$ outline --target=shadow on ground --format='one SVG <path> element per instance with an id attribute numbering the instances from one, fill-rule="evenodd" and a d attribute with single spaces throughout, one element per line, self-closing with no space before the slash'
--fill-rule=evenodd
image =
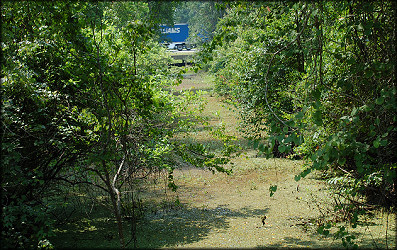
<path id="1" fill-rule="evenodd" d="M 324 249 L 332 248 L 341 249 L 345 248 L 342 243 L 341 239 L 335 239 L 331 242 L 327 242 L 326 245 L 322 244 L 320 241 L 316 240 L 310 241 L 312 240 L 303 240 L 297 237 L 286 237 L 278 242 L 272 244 L 271 246 L 267 245 L 258 245 L 257 248 L 270 248 L 268 247 L 275 248 L 311 248 Z M 387 243 L 384 238 L 378 238 L 371 239 L 366 239 L 359 242 L 354 242 L 357 243 L 359 248 L 370 249 L 385 249 L 390 248 L 390 242 Z M 348 248 L 352 248 L 351 244 Z M 328 236 L 331 237 L 333 236 Z"/>
<path id="2" fill-rule="evenodd" d="M 199 208 L 189 207 L 185 204 L 180 204 L 177 208 L 158 210 L 155 212 L 146 211 L 145 215 L 137 223 L 137 248 L 150 248 L 173 247 L 200 241 L 213 231 L 221 232 L 226 230 L 230 227 L 228 221 L 232 218 L 240 217 L 245 218 L 260 216 L 268 213 L 268 208 L 264 209 L 254 209 L 247 207 L 238 210 L 234 210 L 222 205 L 215 208 Z M 117 225 L 114 219 L 103 214 L 102 211 L 96 211 L 91 219 L 80 218 L 59 227 L 54 236 L 50 237 L 50 240 L 56 248 L 120 248 L 117 230 Z M 131 226 L 128 222 L 124 222 L 124 233 L 127 243 L 131 237 L 130 230 Z M 133 243 L 131 241 L 126 248 L 134 248 Z"/>
<path id="3" fill-rule="evenodd" d="M 323 245 L 318 243 L 318 241 L 316 240 L 311 241 L 307 240 L 303 240 L 297 237 L 286 237 L 281 241 L 271 245 L 272 248 L 291 247 L 304 247 L 317 248 L 321 248 L 325 246 Z M 261 246 L 257 246 L 257 248 L 267 248 L 270 246 L 259 245 Z"/>
<path id="4" fill-rule="evenodd" d="M 174 247 L 199 241 L 207 236 L 211 232 L 215 230 L 220 232 L 229 228 L 229 219 L 235 217 L 247 218 L 250 217 L 263 215 L 267 213 L 269 209 L 252 209 L 248 207 L 237 210 L 232 210 L 223 205 L 212 209 L 204 208 L 190 208 L 185 206 L 179 209 L 166 212 L 160 212 L 146 216 L 139 224 L 137 229 L 138 233 L 138 247 L 151 248 L 170 247 Z"/>
<path id="5" fill-rule="evenodd" d="M 257 248 L 286 248 L 284 247 L 293 248 L 316 248 L 320 249 L 325 248 L 335 248 L 340 249 L 345 248 L 342 243 L 342 239 L 335 237 L 335 233 L 330 233 L 327 237 L 319 235 L 316 230 L 312 230 L 310 234 L 313 240 L 303 240 L 298 237 L 285 237 L 274 243 L 270 245 L 258 245 Z M 380 237 L 375 235 L 371 235 L 371 237 L 365 237 L 364 233 L 356 232 L 350 233 L 356 237 L 348 247 L 349 248 L 353 247 L 354 242 L 359 248 L 370 249 L 386 249 L 391 248 L 392 242 L 391 237 L 394 236 L 390 235 L 388 242 L 384 236 Z M 372 226 L 377 224 L 371 223 Z M 306 234 L 308 232 L 305 230 Z"/>

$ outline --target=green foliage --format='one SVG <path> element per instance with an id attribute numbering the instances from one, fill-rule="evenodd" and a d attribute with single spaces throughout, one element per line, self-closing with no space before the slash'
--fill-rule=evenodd
<path id="1" fill-rule="evenodd" d="M 2 223 L 3 227 L 2 236 L 2 243 L 3 247 L 8 246 L 6 247 L 24 248 L 22 247 L 36 248 L 39 244 L 37 239 L 45 240 L 49 236 L 53 235 L 50 230 L 54 222 L 48 218 L 48 216 L 42 206 L 36 202 L 28 201 L 28 197 L 22 197 L 18 200 L 13 197 L 9 198 L 16 201 L 4 205 L 2 212 Z"/>
<path id="2" fill-rule="evenodd" d="M 224 12 L 221 9 L 217 8 L 217 3 L 212 1 L 179 1 L 176 3 L 175 14 L 175 18 L 174 16 L 175 23 L 189 23 L 189 36 L 188 40 L 192 43 L 201 45 L 205 42 L 210 41 L 213 37 L 213 33 L 219 20 L 223 16 Z"/>
<path id="3" fill-rule="evenodd" d="M 268 156 L 297 157 L 307 160 L 307 168 L 295 177 L 296 181 L 316 170 L 331 172 L 333 177 L 348 181 L 342 183 L 330 180 L 339 195 L 353 200 L 358 196 L 366 196 L 367 202 L 395 207 L 396 195 L 395 189 L 396 151 L 396 110 L 395 63 L 396 59 L 395 38 L 395 4 L 388 2 L 343 2 L 318 3 L 294 2 L 283 4 L 268 2 L 237 2 L 227 6 L 225 16 L 219 21 L 214 39 L 201 53 L 203 62 L 211 61 L 211 70 L 215 75 L 216 92 L 227 98 L 241 110 L 242 130 L 253 142 L 253 146 Z M 338 236 L 346 246 L 354 239 L 340 230 Z M 320 233 L 327 234 L 329 227 L 323 227 Z M 357 207 L 349 212 L 353 214 Z M 272 195 L 275 190 L 269 189 Z"/>
<path id="4" fill-rule="evenodd" d="M 166 88 L 178 81 L 167 66 L 171 59 L 164 49 L 156 42 L 156 32 L 159 22 L 170 18 L 166 3 L 128 2 L 113 3 L 47 2 L 43 3 L 23 2 L 5 2 L 2 6 L 2 52 L 4 56 L 2 63 L 1 147 L 3 228 L 1 236 L 4 247 L 12 248 L 52 246 L 46 239 L 51 234 L 53 217 L 49 216 L 59 204 L 51 199 L 62 195 L 55 189 L 61 183 L 74 185 L 89 184 L 107 193 L 119 227 L 123 227 L 120 205 L 124 195 L 119 190 L 135 191 L 135 182 L 148 172 L 165 171 L 169 173 L 169 186 L 174 190 L 173 171 L 176 165 L 188 162 L 199 167 L 208 167 L 213 170 L 228 172 L 222 167 L 231 151 L 225 148 L 224 157 L 211 154 L 200 144 L 187 144 L 178 140 L 178 133 L 187 133 L 198 115 L 187 108 L 193 102 L 200 100 L 196 95 L 173 96 Z M 119 228 L 121 246 L 125 246 L 123 230 Z M 151 17 L 160 13 L 164 14 L 159 20 Z"/>
<path id="5" fill-rule="evenodd" d="M 2 66 L 2 128 L 2 197 L 3 211 L 2 218 L 9 222 L 3 227 L 2 238 L 7 238 L 7 247 L 37 246 L 39 240 L 44 240 L 48 233 L 50 221 L 40 203 L 55 176 L 64 168 L 69 168 L 87 153 L 87 146 L 97 139 L 88 135 L 88 124 L 79 113 L 85 105 L 81 97 L 88 87 L 83 81 L 77 81 L 70 73 L 74 62 L 76 66 L 74 71 L 77 76 L 81 71 L 72 53 L 77 49 L 84 52 L 86 45 L 80 40 L 79 23 L 72 17 L 84 9 L 86 5 L 61 3 L 57 5 L 50 3 L 38 4 L 6 2 L 2 7 L 3 23 L 3 39 L 2 48 L 4 59 Z M 32 13 L 38 13 L 33 18 Z"/>
<path id="6" fill-rule="evenodd" d="M 272 185 L 274 186 L 270 186 L 269 189 L 270 193 L 270 197 L 272 197 L 277 190 L 277 185 Z"/>

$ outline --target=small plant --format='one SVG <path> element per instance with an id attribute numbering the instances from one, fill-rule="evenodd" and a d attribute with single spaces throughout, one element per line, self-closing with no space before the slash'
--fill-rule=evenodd
<path id="1" fill-rule="evenodd" d="M 258 189 L 256 183 L 253 181 L 250 182 L 251 186 L 250 184 L 250 190 L 257 190 Z"/>
<path id="2" fill-rule="evenodd" d="M 38 246 L 39 249 L 54 249 L 54 247 L 49 240 L 45 239 L 41 240 L 40 239 Z"/>

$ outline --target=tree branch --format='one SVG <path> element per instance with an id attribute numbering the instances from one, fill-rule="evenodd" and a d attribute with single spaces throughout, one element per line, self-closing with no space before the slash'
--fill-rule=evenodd
<path id="1" fill-rule="evenodd" d="M 267 79 L 270 69 L 270 68 L 275 57 L 278 54 L 282 51 L 286 49 L 299 39 L 304 30 L 306 29 L 308 20 L 310 15 L 312 11 L 310 9 L 307 15 L 303 26 L 301 30 L 298 34 L 295 39 L 290 42 L 282 48 L 275 52 L 272 57 L 268 66 L 268 68 L 265 77 L 265 81 L 266 85 L 265 86 L 265 100 L 268 107 L 271 112 L 280 122 L 286 126 L 288 125 L 274 112 L 274 111 L 271 107 L 268 101 L 267 95 L 268 89 L 268 79 Z"/>
<path id="2" fill-rule="evenodd" d="M 66 179 L 68 178 L 61 177 L 57 177 L 53 179 L 56 180 L 64 181 L 74 186 L 75 185 L 84 184 L 88 184 L 96 187 L 99 188 L 107 193 L 109 193 L 109 191 L 103 187 L 94 183 L 87 181 L 73 181 Z"/>

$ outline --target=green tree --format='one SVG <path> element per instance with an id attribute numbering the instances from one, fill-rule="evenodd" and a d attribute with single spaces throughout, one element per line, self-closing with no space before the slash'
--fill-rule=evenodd
<path id="1" fill-rule="evenodd" d="M 221 166 L 228 161 L 229 149 L 223 158 L 211 153 L 201 145 L 196 143 L 187 144 L 174 138 L 177 133 L 188 133 L 193 126 L 195 112 L 188 109 L 189 102 L 197 100 L 195 96 L 187 94 L 176 98 L 165 88 L 178 82 L 168 68 L 169 57 L 155 40 L 157 28 L 162 19 L 152 20 L 150 13 L 157 13 L 156 9 L 165 10 L 160 3 L 131 2 L 121 3 L 6 2 L 2 7 L 3 35 L 2 50 L 4 57 L 2 63 L 2 149 L 2 218 L 3 222 L 2 241 L 6 247 L 36 247 L 50 235 L 52 227 L 50 213 L 55 211 L 57 203 L 51 203 L 51 198 L 63 197 L 56 187 L 61 184 L 88 185 L 98 188 L 109 195 L 111 207 L 117 222 L 121 248 L 127 244 L 123 228 L 123 213 L 122 206 L 124 195 L 135 191 L 135 181 L 153 171 L 167 171 L 169 178 L 169 186 L 174 190 L 173 171 L 176 165 L 187 162 L 196 166 L 229 172 Z M 131 238 L 136 241 L 134 230 Z"/>
<path id="2" fill-rule="evenodd" d="M 57 3 L 5 2 L 2 8 L 2 50 L 3 54 L 2 69 L 2 172 L 2 197 L 4 226 L 2 232 L 3 243 L 9 247 L 36 247 L 38 240 L 46 238 L 50 223 L 41 204 L 42 199 L 46 192 L 62 169 L 71 167 L 88 154 L 90 144 L 93 139 L 85 129 L 89 125 L 79 118 L 79 112 L 85 105 L 83 98 L 88 87 L 84 81 L 78 82 L 71 75 L 70 62 L 77 63 L 74 51 L 79 50 L 84 54 L 88 49 L 79 28 L 80 24 L 75 16 L 86 7 L 86 4 L 70 3 Z M 73 68 L 76 75 L 81 74 L 81 67 Z"/>
<path id="3" fill-rule="evenodd" d="M 174 19 L 176 23 L 189 23 L 189 39 L 192 43 L 201 44 L 204 42 L 209 41 L 213 38 L 213 33 L 219 20 L 223 16 L 224 12 L 221 8 L 218 8 L 218 3 L 214 1 L 177 1 L 175 10 Z"/>
<path id="4" fill-rule="evenodd" d="M 395 2 L 331 2 L 319 3 L 297 2 L 282 4 L 271 2 L 259 2 L 251 3 L 242 1 L 229 4 L 225 16 L 218 24 L 215 37 L 202 53 L 203 61 L 212 60 L 212 70 L 216 75 L 216 88 L 219 93 L 228 97 L 241 111 L 247 137 L 254 139 L 254 146 L 268 156 L 289 153 L 296 157 L 302 157 L 307 163 L 307 169 L 294 178 L 298 180 L 314 170 L 320 170 L 331 174 L 328 180 L 334 187 L 337 194 L 351 205 L 342 207 L 338 205 L 336 209 L 351 215 L 350 220 L 353 226 L 357 225 L 358 215 L 364 213 L 367 205 L 373 203 L 395 207 L 396 163 L 395 148 L 396 123 L 395 50 Z M 340 226 L 339 236 L 345 246 L 353 241 Z M 326 234 L 331 225 L 320 227 L 319 232 Z M 365 204 L 356 202 L 361 195 L 367 198 Z"/>

